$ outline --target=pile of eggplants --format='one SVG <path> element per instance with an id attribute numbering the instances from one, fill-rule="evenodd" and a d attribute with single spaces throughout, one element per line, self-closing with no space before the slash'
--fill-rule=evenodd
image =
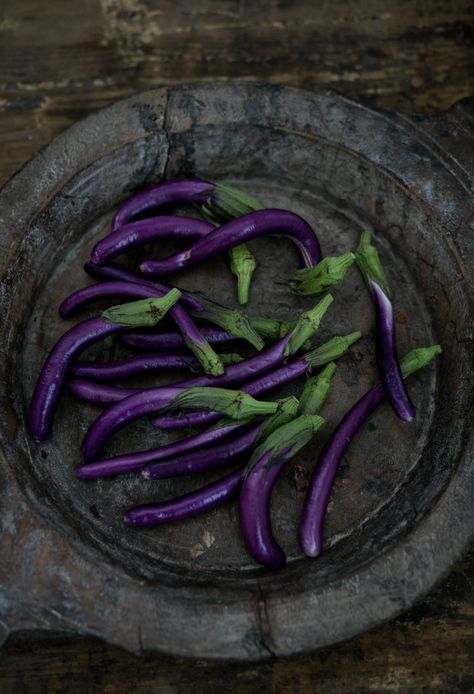
<path id="1" fill-rule="evenodd" d="M 262 565 L 272 569 L 283 567 L 287 557 L 273 534 L 270 516 L 271 493 L 281 473 L 298 452 L 311 441 L 326 421 L 320 414 L 330 391 L 337 361 L 361 335 L 357 330 L 316 345 L 312 341 L 334 298 L 329 292 L 339 285 L 355 262 L 372 296 L 377 328 L 377 358 L 380 381 L 351 407 L 326 442 L 307 489 L 300 526 L 300 544 L 307 557 L 317 557 L 323 549 L 324 519 L 338 469 L 351 440 L 378 406 L 387 399 L 399 419 L 410 422 L 416 414 L 403 379 L 429 363 L 441 350 L 439 345 L 416 349 L 398 360 L 392 294 L 377 251 L 368 232 L 363 232 L 358 249 L 322 259 L 320 244 L 314 230 L 304 219 L 288 210 L 266 209 L 258 200 L 227 184 L 190 179 L 160 184 L 134 195 L 119 208 L 113 219 L 110 232 L 94 245 L 84 271 L 101 281 L 77 290 L 63 301 L 58 312 L 66 319 L 83 307 L 108 299 L 114 304 L 100 314 L 79 323 L 64 333 L 47 356 L 32 396 L 28 420 L 30 436 L 39 443 L 50 437 L 58 404 L 65 389 L 76 398 L 104 407 L 87 431 L 81 447 L 82 462 L 74 474 L 84 480 L 139 473 L 152 482 L 234 465 L 233 469 L 213 482 L 181 497 L 126 510 L 124 522 L 142 528 L 194 516 L 238 496 L 241 531 L 250 555 Z M 232 309 L 201 293 L 181 290 L 162 282 L 166 276 L 227 253 L 232 273 L 236 276 L 238 303 L 247 304 L 257 263 L 247 243 L 269 234 L 285 235 L 296 245 L 302 265 L 288 284 L 291 291 L 302 296 L 323 296 L 293 324 Z M 169 430 L 193 426 L 197 432 L 165 445 L 108 457 L 103 449 L 113 434 L 141 417 L 150 417 L 154 426 Z M 133 354 L 108 364 L 80 360 L 80 355 L 90 346 L 114 334 Z M 136 273 L 113 259 L 158 244 L 166 238 L 183 243 L 183 249 L 167 258 L 141 258 Z M 173 370 L 189 371 L 191 376 L 170 385 L 141 388 L 121 388 L 114 382 L 133 376 Z M 257 399 L 302 376 L 307 378 L 299 396 L 265 400 Z M 185 204 L 202 217 L 169 214 L 170 206 Z M 237 350 L 246 342 L 256 353 L 243 357 Z M 157 326 L 166 317 L 175 325 L 173 329 Z"/>

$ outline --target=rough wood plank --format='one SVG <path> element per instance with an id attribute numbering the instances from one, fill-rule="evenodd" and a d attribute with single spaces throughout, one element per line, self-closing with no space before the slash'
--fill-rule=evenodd
<path id="1" fill-rule="evenodd" d="M 314 691 L 331 693 L 378 692 L 471 692 L 474 687 L 474 671 L 472 660 L 474 649 L 474 552 L 460 563 L 447 580 L 404 617 L 348 642 L 312 655 L 257 665 L 228 664 L 181 660 L 148 654 L 138 657 L 91 639 L 72 639 L 60 635 L 50 636 L 27 634 L 14 636 L 0 654 L 0 689 L 3 694 L 64 694 L 100 694 L 127 694 L 132 691 L 174 694 L 189 692 L 196 694 L 219 694 L 223 691 L 249 694 L 258 691 L 262 694 L 284 693 L 296 694 Z"/>
<path id="2" fill-rule="evenodd" d="M 34 0 L 3 0 L 0 11 L 0 181 L 9 177 L 15 170 L 14 152 L 23 160 L 74 121 L 110 101 L 132 93 L 135 89 L 175 83 L 237 79 L 286 84 L 308 88 L 331 88 L 376 106 L 401 110 L 441 110 L 474 91 L 474 57 L 472 49 L 474 11 L 472 3 L 460 0 L 448 4 L 438 0 L 407 2 L 372 0 L 365 3 L 343 0 L 315 4 L 310 2 L 283 3 L 272 0 L 258 4 L 233 0 L 218 3 L 162 2 L 155 0 L 90 0 L 81 4 L 52 0 L 45 5 Z"/>

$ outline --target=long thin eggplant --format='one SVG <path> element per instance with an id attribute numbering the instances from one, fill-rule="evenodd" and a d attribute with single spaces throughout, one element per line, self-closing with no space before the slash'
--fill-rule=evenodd
<path id="1" fill-rule="evenodd" d="M 178 387 L 164 387 L 142 390 L 115 403 L 101 413 L 88 429 L 82 444 L 82 454 L 85 462 L 93 460 L 106 442 L 112 435 L 134 420 L 169 407 L 179 402 L 179 407 L 197 407 L 201 409 L 213 409 L 236 419 L 244 420 L 250 416 L 254 416 L 273 413 L 277 408 L 277 403 L 264 402 L 258 401 L 244 392 L 210 387 L 186 389 Z M 90 384 L 98 387 L 109 388 L 103 384 Z M 216 407 L 212 407 L 212 403 L 216 403 Z"/>
<path id="2" fill-rule="evenodd" d="M 371 242 L 371 238 L 369 232 L 364 232 L 361 237 L 360 243 L 355 256 L 356 262 L 371 292 L 376 309 L 377 329 L 377 355 L 380 377 L 384 385 L 390 403 L 399 418 L 404 421 L 410 421 L 415 417 L 416 411 L 404 384 L 396 348 L 396 330 L 390 288 L 376 249 Z"/>
<path id="3" fill-rule="evenodd" d="M 142 472 L 143 476 L 149 479 L 162 479 L 199 472 L 217 466 L 225 465 L 241 456 L 263 437 L 265 438 L 277 428 L 295 417 L 299 406 L 298 400 L 292 396 L 279 401 L 277 413 L 265 420 L 260 421 L 252 425 L 240 435 L 222 444 L 215 445 L 203 450 L 199 449 L 179 455 L 167 460 L 147 465 Z"/>
<path id="4" fill-rule="evenodd" d="M 187 250 L 161 260 L 149 260 L 141 263 L 140 269 L 145 275 L 160 276 L 172 273 L 195 265 L 206 259 L 210 259 L 219 255 L 240 244 L 261 236 L 276 233 L 287 236 L 298 246 L 303 266 L 311 267 L 317 264 L 321 258 L 321 252 L 319 243 L 315 233 L 309 224 L 296 214 L 284 210 L 272 209 L 266 209 L 247 214 L 229 222 L 213 232 L 196 242 Z"/>
<path id="5" fill-rule="evenodd" d="M 124 520 L 127 524 L 137 527 L 146 527 L 190 517 L 206 511 L 224 503 L 232 498 L 238 490 L 242 481 L 243 471 L 238 469 L 215 482 L 182 496 L 163 502 L 134 507 L 125 513 Z"/>
<path id="6" fill-rule="evenodd" d="M 108 324 L 99 317 L 86 320 L 73 327 L 62 336 L 50 352 L 39 375 L 31 401 L 28 419 L 29 430 L 33 439 L 38 442 L 46 440 L 51 432 L 53 418 L 71 366 L 78 355 L 91 345 L 109 336 L 124 331 L 123 326 Z"/>
<path id="7" fill-rule="evenodd" d="M 186 179 L 184 180 L 162 183 L 139 192 L 130 198 L 120 206 L 112 221 L 112 233 L 139 216 L 154 214 L 161 208 L 169 205 L 189 202 L 203 204 L 207 201 L 214 186 L 210 183 L 196 179 Z"/>
<path id="8" fill-rule="evenodd" d="M 91 253 L 91 262 L 100 265 L 114 258 L 135 248 L 166 239 L 187 240 L 194 240 L 199 239 L 214 231 L 215 227 L 207 222 L 193 218 L 178 216 L 168 215 L 142 220 L 125 225 L 97 242 Z"/>
<path id="9" fill-rule="evenodd" d="M 324 521 L 331 493 L 337 472 L 345 452 L 351 441 L 368 418 L 386 398 L 387 394 L 382 383 L 372 388 L 348 411 L 334 431 L 324 448 L 309 484 L 304 505 L 300 528 L 300 541 L 305 554 L 310 557 L 316 557 L 321 553 L 323 546 L 323 537 Z M 439 344 L 429 348 L 415 349 L 403 358 L 401 364 L 402 373 L 404 378 L 427 365 L 441 350 Z"/>
<path id="10" fill-rule="evenodd" d="M 31 436 L 36 441 L 44 441 L 50 434 L 54 416 L 70 368 L 77 356 L 89 346 L 106 337 L 115 334 L 124 330 L 123 325 L 111 324 L 100 318 L 92 318 L 81 323 L 68 330 L 57 342 L 46 359 L 37 381 L 31 400 L 28 419 Z M 171 297 L 171 292 L 163 297 L 157 297 L 155 304 L 159 302 L 162 307 L 161 314 L 170 308 L 179 296 L 177 289 Z"/>
<path id="11" fill-rule="evenodd" d="M 88 286 L 76 291 L 65 299 L 60 306 L 59 312 L 62 317 L 67 317 L 80 308 L 93 302 L 108 299 L 132 299 L 145 298 L 151 296 L 164 296 L 169 291 L 168 287 L 161 288 L 148 283 L 142 285 L 137 283 L 128 281 L 126 271 L 124 271 L 125 279 L 119 279 Z M 185 308 L 177 303 L 169 310 L 169 315 L 179 329 L 185 344 L 201 363 L 205 372 L 212 375 L 221 375 L 224 371 L 224 367 L 218 356 L 197 327 Z"/>
<path id="12" fill-rule="evenodd" d="M 361 337 L 360 331 L 344 336 L 336 336 L 326 343 L 299 358 L 293 359 L 288 363 L 251 380 L 240 387 L 244 391 L 256 396 L 263 395 L 297 378 L 308 374 L 311 370 L 328 363 L 344 355 L 350 346 Z M 211 424 L 219 419 L 219 414 L 210 412 L 201 412 L 195 413 L 191 412 L 178 417 L 171 417 L 167 415 L 160 415 L 153 419 L 153 424 L 159 428 L 167 430 L 173 430 L 193 426 L 201 426 Z"/>
<path id="13" fill-rule="evenodd" d="M 276 429 L 252 454 L 247 467 L 239 498 L 240 522 L 242 532 L 248 551 L 255 560 L 269 568 L 276 569 L 284 565 L 286 561 L 285 554 L 273 535 L 270 517 L 270 500 L 272 491 L 279 476 L 288 462 L 309 442 L 325 421 L 319 415 L 300 415 L 300 416 Z"/>
<path id="14" fill-rule="evenodd" d="M 302 319 L 297 321 L 293 330 L 272 346 L 253 357 L 227 367 L 224 374 L 214 377 L 201 375 L 178 382 L 174 385 L 183 389 L 187 389 L 197 386 L 226 386 L 244 382 L 273 368 L 284 360 L 288 352 L 288 345 L 292 345 L 292 350 L 298 349 L 301 341 L 299 336 L 306 339 L 310 333 L 317 329 L 321 320 L 331 303 L 332 298 L 329 294 L 310 311 L 302 315 Z M 98 404 L 100 402 L 101 392 L 107 393 L 105 402 L 109 403 L 113 395 L 113 387 L 101 391 L 100 387 L 92 385 L 86 390 L 73 388 L 73 392 L 78 396 Z M 117 389 L 116 402 L 120 401 L 123 397 L 122 389 Z M 155 388 L 146 390 L 151 395 L 160 389 Z M 308 320 L 308 314 L 311 314 L 311 320 Z M 88 397 L 81 397 L 83 393 Z M 89 395 L 93 394 L 92 401 Z"/>
<path id="15" fill-rule="evenodd" d="M 72 377 L 82 379 L 87 379 L 98 382 L 108 382 L 146 373 L 163 370 L 187 370 L 197 374 L 203 370 L 200 363 L 195 357 L 188 353 L 169 352 L 162 354 L 152 354 L 133 356 L 117 361 L 107 363 L 95 362 L 78 362 L 72 367 L 70 372 Z M 222 364 L 234 364 L 244 360 L 240 355 L 233 353 L 219 354 Z"/>

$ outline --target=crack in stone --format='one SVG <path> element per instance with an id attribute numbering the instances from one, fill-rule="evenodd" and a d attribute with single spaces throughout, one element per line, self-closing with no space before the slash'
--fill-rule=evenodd
<path id="1" fill-rule="evenodd" d="M 271 658 L 276 658 L 277 655 L 274 649 L 274 641 L 272 633 L 271 621 L 268 610 L 267 600 L 261 585 L 257 582 L 258 592 L 258 597 L 256 605 L 256 619 L 260 643 L 261 647 L 268 653 Z"/>

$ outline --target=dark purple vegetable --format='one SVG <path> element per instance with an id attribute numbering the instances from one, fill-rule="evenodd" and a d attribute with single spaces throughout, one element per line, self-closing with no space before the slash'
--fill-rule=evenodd
<path id="1" fill-rule="evenodd" d="M 299 405 L 298 400 L 292 396 L 279 401 L 277 412 L 270 417 L 254 424 L 240 435 L 223 444 L 213 446 L 204 450 L 199 449 L 179 455 L 164 461 L 147 465 L 142 473 L 147 479 L 163 479 L 169 477 L 188 474 L 227 464 L 246 452 L 259 440 L 268 436 L 276 429 L 296 416 Z"/>
<path id="2" fill-rule="evenodd" d="M 125 473 L 141 469 L 145 464 L 177 456 L 185 452 L 208 447 L 228 436 L 236 431 L 240 431 L 245 424 L 241 422 L 233 422 L 229 421 L 219 426 L 175 442 L 163 445 L 154 449 L 130 453 L 90 463 L 77 468 L 75 474 L 79 477 L 89 479 Z"/>
<path id="3" fill-rule="evenodd" d="M 297 378 L 305 375 L 312 370 L 330 362 L 344 355 L 349 347 L 362 336 L 359 331 L 345 336 L 336 336 L 326 343 L 299 358 L 294 359 L 287 364 L 279 367 L 243 385 L 240 389 L 254 396 L 265 394 Z M 211 412 L 184 413 L 181 417 L 170 417 L 166 415 L 162 415 L 153 419 L 153 424 L 159 428 L 171 430 L 192 426 L 201 426 L 205 424 L 211 424 L 219 419 L 219 414 Z"/>
<path id="4" fill-rule="evenodd" d="M 28 420 L 30 434 L 35 441 L 43 441 L 48 438 L 51 431 L 53 418 L 63 389 L 68 372 L 76 357 L 88 347 L 110 335 L 115 334 L 124 330 L 123 326 L 109 324 L 97 317 L 82 322 L 69 330 L 60 338 L 47 357 L 37 381 L 31 401 Z"/>
<path id="5" fill-rule="evenodd" d="M 330 297 L 326 297 L 309 312 L 303 314 L 301 322 L 298 320 L 293 330 L 272 346 L 255 356 L 227 367 L 224 374 L 214 377 L 203 375 L 181 381 L 173 385 L 186 390 L 195 386 L 226 386 L 244 382 L 261 373 L 269 370 L 276 365 L 282 362 L 286 355 L 288 345 L 296 340 L 294 348 L 298 348 L 299 344 L 298 337 L 301 333 L 306 339 L 308 332 L 308 326 L 311 325 L 311 331 L 316 330 L 322 317 L 330 304 Z M 103 394 L 105 403 L 111 403 L 113 396 L 113 387 L 103 388 L 91 383 L 87 388 L 71 386 L 75 395 L 99 405 Z M 115 399 L 116 403 L 123 398 L 123 389 L 117 388 Z M 307 361 L 313 358 L 309 355 L 305 355 L 304 368 L 308 368 Z M 158 392 L 159 388 L 146 389 L 150 395 Z M 312 321 L 307 320 L 309 313 L 312 317 Z M 338 350 L 341 346 L 336 339 L 337 346 Z M 338 338 L 343 341 L 346 338 Z"/>
<path id="6" fill-rule="evenodd" d="M 127 511 L 124 516 L 124 522 L 137 527 L 146 527 L 193 516 L 220 505 L 234 496 L 241 484 L 243 472 L 240 468 L 217 481 L 183 496 L 159 503 L 138 506 Z"/>
<path id="7" fill-rule="evenodd" d="M 286 461 L 267 467 L 271 457 L 271 451 L 266 451 L 250 474 L 243 482 L 239 498 L 240 514 L 240 525 L 247 548 L 250 554 L 256 561 L 269 568 L 274 569 L 280 568 L 286 564 L 286 555 L 274 537 L 271 526 L 269 508 L 271 494 L 276 481 L 286 464 Z"/>
<path id="8" fill-rule="evenodd" d="M 209 198 L 210 193 L 214 186 L 210 183 L 198 180 L 186 180 L 163 183 L 139 192 L 122 204 L 116 213 L 112 222 L 112 232 L 114 232 L 140 215 L 155 213 L 158 209 L 167 205 L 189 202 L 204 204 Z"/>
<path id="9" fill-rule="evenodd" d="M 416 411 L 404 384 L 396 348 L 396 332 L 393 308 L 391 301 L 389 284 L 379 258 L 376 248 L 372 244 L 369 232 L 364 232 L 361 237 L 360 243 L 355 256 L 357 264 L 363 275 L 372 294 L 376 308 L 377 326 L 377 356 L 380 376 L 385 388 L 390 403 L 399 418 L 404 421 L 410 421 L 415 417 Z"/>
<path id="10" fill-rule="evenodd" d="M 277 403 L 261 402 L 241 391 L 233 391 L 221 388 L 206 387 L 202 388 L 195 387 L 190 389 L 174 386 L 142 390 L 115 403 L 101 413 L 88 429 L 82 444 L 82 453 L 85 463 L 93 460 L 110 436 L 121 429 L 134 420 L 161 410 L 179 405 L 180 408 L 192 407 L 215 410 L 232 417 L 237 420 L 243 421 L 251 416 L 271 414 L 277 410 Z M 111 388 L 102 384 L 91 384 L 95 390 Z"/>
<path id="11" fill-rule="evenodd" d="M 194 316 L 219 326 L 231 334 L 247 341 L 257 349 L 262 349 L 264 345 L 263 341 L 257 332 L 252 326 L 248 317 L 243 313 L 226 307 L 210 300 L 202 294 L 198 293 L 184 292 L 181 297 L 181 301 Z M 167 293 L 171 288 L 156 281 L 150 282 L 145 280 L 115 264 L 109 264 L 101 267 L 91 263 L 86 263 L 84 267 L 87 272 L 96 276 L 120 279 L 156 288 Z M 268 330 L 269 319 L 264 319 L 263 324 Z M 258 324 L 262 326 L 262 319 L 258 319 Z M 275 328 L 274 321 L 271 321 L 272 328 Z"/>
<path id="12" fill-rule="evenodd" d="M 89 403 L 97 405 L 104 405 L 111 404 L 124 399 L 130 396 L 139 393 L 144 393 L 152 389 L 134 388 L 126 388 L 107 385 L 103 383 L 98 383 L 87 380 L 78 379 L 74 379 L 69 381 L 67 385 L 69 390 L 74 397 Z"/>
<path id="13" fill-rule="evenodd" d="M 60 306 L 59 312 L 62 317 L 67 317 L 79 308 L 92 302 L 107 299 L 137 299 L 152 296 L 160 297 L 166 295 L 170 288 L 158 288 L 149 283 L 142 285 L 137 283 L 121 280 L 113 281 L 87 286 L 71 294 Z M 195 355 L 202 365 L 205 372 L 215 376 L 224 373 L 224 367 L 218 356 L 203 336 L 186 310 L 176 303 L 169 311 L 169 315 L 181 331 L 185 344 Z"/>
<path id="14" fill-rule="evenodd" d="M 324 419 L 316 415 L 302 415 L 282 425 L 272 432 L 254 451 L 247 466 L 239 500 L 241 529 L 249 552 L 254 559 L 269 568 L 278 568 L 284 565 L 286 561 L 285 554 L 272 534 L 270 515 L 270 497 L 276 481 L 287 463 L 309 442 L 324 423 Z"/>
<path id="15" fill-rule="evenodd" d="M 404 421 L 410 421 L 414 419 L 416 410 L 409 396 L 403 381 L 396 348 L 396 332 L 393 308 L 391 301 L 378 284 L 369 279 L 369 283 L 377 310 L 377 351 L 379 370 L 389 400 L 394 410 L 400 419 Z"/>
<path id="16" fill-rule="evenodd" d="M 190 452 L 186 452 L 171 459 L 149 464 L 142 471 L 143 476 L 151 480 L 156 480 L 196 473 L 218 466 L 223 466 L 239 458 L 255 444 L 262 426 L 262 421 L 252 425 L 249 429 L 237 437 L 206 449 L 200 449 Z"/>
<path id="17" fill-rule="evenodd" d="M 177 349 L 181 349 L 185 346 L 185 342 L 180 334 L 176 332 L 135 331 L 131 334 L 126 333 L 121 337 L 121 341 L 130 349 L 152 351 L 156 350 L 169 351 L 173 351 Z M 239 339 L 234 336 L 219 328 L 212 326 L 201 328 L 200 333 L 212 345 L 225 345 L 234 343 Z"/>
<path id="18" fill-rule="evenodd" d="M 109 363 L 83 362 L 77 362 L 72 368 L 70 373 L 74 378 L 85 379 L 101 382 L 121 379 L 146 372 L 167 369 L 187 370 L 197 373 L 201 372 L 202 368 L 198 360 L 188 353 L 166 353 L 135 356 Z M 231 353 L 218 355 L 224 364 L 231 364 L 238 363 L 244 359 L 237 354 Z"/>
<path id="19" fill-rule="evenodd" d="M 170 215 L 141 220 L 123 226 L 113 233 L 108 235 L 99 241 L 94 247 L 91 254 L 91 262 L 100 265 L 132 249 L 151 243 L 165 239 L 188 240 L 197 240 L 216 229 L 213 225 L 205 221 L 187 217 Z"/>
<path id="20" fill-rule="evenodd" d="M 323 545 L 323 534 L 324 520 L 336 474 L 344 454 L 351 441 L 368 418 L 385 399 L 387 394 L 382 384 L 378 384 L 367 392 L 345 415 L 329 439 L 324 448 L 309 484 L 304 505 L 300 529 L 300 541 L 306 556 L 315 557 L 321 553 Z M 413 350 L 402 360 L 401 369 L 404 377 L 427 365 L 435 355 L 441 352 L 441 346 L 437 345 L 432 347 Z"/>
<path id="21" fill-rule="evenodd" d="M 204 260 L 217 256 L 242 243 L 263 235 L 277 233 L 290 237 L 298 247 L 304 266 L 311 267 L 317 264 L 321 257 L 321 253 L 319 243 L 313 229 L 299 216 L 288 211 L 275 209 L 265 209 L 248 214 L 231 221 L 217 229 L 195 243 L 187 250 L 161 260 L 149 260 L 141 263 L 140 268 L 144 274 L 159 276 L 169 274 L 194 265 Z"/>

